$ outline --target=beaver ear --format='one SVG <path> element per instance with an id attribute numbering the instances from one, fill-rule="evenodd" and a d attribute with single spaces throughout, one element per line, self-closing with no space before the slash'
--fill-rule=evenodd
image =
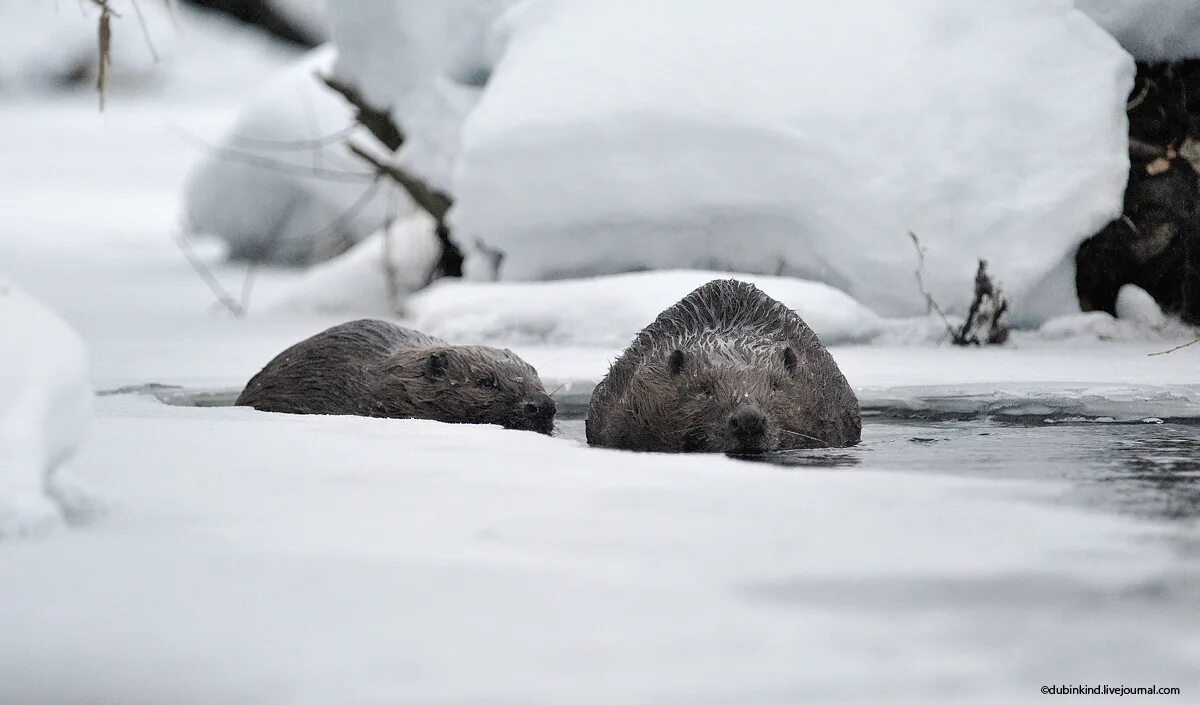
<path id="1" fill-rule="evenodd" d="M 786 370 L 790 373 L 795 373 L 798 366 L 798 359 L 793 349 L 789 346 L 783 349 L 782 353 L 783 363 Z"/>
<path id="2" fill-rule="evenodd" d="M 446 371 L 448 367 L 448 361 L 445 354 L 441 352 L 436 352 L 429 355 L 426 359 L 425 363 L 424 376 L 430 379 L 435 379 L 443 375 Z"/>
<path id="3" fill-rule="evenodd" d="M 668 361 L 668 368 L 671 376 L 675 376 L 681 373 L 685 365 L 686 357 L 683 351 L 679 349 L 675 349 L 670 355 Z"/>

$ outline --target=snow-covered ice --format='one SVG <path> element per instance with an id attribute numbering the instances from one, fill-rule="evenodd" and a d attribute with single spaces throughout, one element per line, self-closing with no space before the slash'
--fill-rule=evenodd
<path id="1" fill-rule="evenodd" d="M 73 330 L 51 311 L 7 281 L 0 279 L 0 390 L 0 540 L 46 532 L 60 523 L 64 517 L 55 490 L 63 486 L 61 466 L 73 455 L 84 434 L 91 412 L 92 394 L 87 355 L 83 343 Z"/>

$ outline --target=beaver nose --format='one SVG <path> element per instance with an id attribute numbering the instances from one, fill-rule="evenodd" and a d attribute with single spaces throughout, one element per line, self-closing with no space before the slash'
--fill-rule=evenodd
<path id="1" fill-rule="evenodd" d="M 525 416 L 529 419 L 543 421 L 551 418 L 555 415 L 556 407 L 554 400 L 547 395 L 543 394 L 539 394 L 525 398 L 522 406 L 522 410 Z"/>
<path id="2" fill-rule="evenodd" d="M 755 406 L 740 406 L 731 413 L 728 419 L 729 432 L 738 440 L 741 445 L 755 445 L 766 433 L 767 420 L 765 414 Z"/>

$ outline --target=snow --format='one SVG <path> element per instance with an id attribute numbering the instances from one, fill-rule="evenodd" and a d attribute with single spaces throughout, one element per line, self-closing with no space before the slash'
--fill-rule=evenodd
<path id="1" fill-rule="evenodd" d="M 426 286 L 441 254 L 441 246 L 434 234 L 434 221 L 424 213 L 418 212 L 394 223 L 391 229 L 382 228 L 348 251 L 331 260 L 309 267 L 299 279 L 267 306 L 272 311 L 303 313 L 322 312 L 350 317 L 373 316 L 389 317 L 402 309 L 409 295 Z M 389 289 L 389 269 L 394 277 L 394 292 Z"/>
<path id="2" fill-rule="evenodd" d="M 1025 701 L 1041 683 L 1095 679 L 1094 672 L 1192 686 L 1198 644 L 1188 626 L 1133 602 L 1100 624 L 1086 594 L 1105 601 L 1156 580 L 1173 562 L 1153 527 L 1109 516 L 1057 509 L 1046 502 L 1056 485 L 927 477 L 875 470 L 783 472 L 721 458 L 637 455 L 588 449 L 575 442 L 495 429 L 349 418 L 292 417 L 235 409 L 176 409 L 134 396 L 101 400 L 101 427 L 82 462 L 89 478 L 123 490 L 121 512 L 93 530 L 8 555 L 0 565 L 5 630 L 0 639 L 0 699 L 34 705 L 86 698 L 104 702 L 161 701 L 169 692 L 195 703 L 444 702 L 794 702 L 818 695 L 821 702 L 875 703 L 889 698 L 925 702 Z M 1076 630 L 1036 626 L 1065 612 L 1079 621 Z M 154 431 L 154 462 L 129 462 Z M 1018 608 L 1020 595 L 1034 598 L 1033 612 Z M 45 629 L 44 613 L 52 612 L 58 628 Z"/>
<path id="3" fill-rule="evenodd" d="M 1134 322 L 1150 329 L 1161 328 L 1167 324 L 1167 319 L 1158 304 L 1149 293 L 1137 286 L 1129 284 L 1124 286 L 1119 290 L 1115 306 L 1117 318 Z"/>
<path id="4" fill-rule="evenodd" d="M 0 357 L 0 468 L 0 540 L 46 532 L 60 523 L 65 516 L 54 491 L 64 485 L 59 467 L 74 454 L 90 418 L 92 396 L 86 352 L 79 337 L 52 312 L 5 280 L 0 279 Z"/>
<path id="5" fill-rule="evenodd" d="M 867 341 L 881 330 L 882 322 L 876 315 L 837 289 L 819 283 L 768 276 L 748 276 L 717 272 L 675 271 L 628 274 L 554 282 L 488 283 L 444 280 L 414 296 L 406 310 L 418 328 L 450 340 L 477 340 L 624 347 L 661 312 L 698 287 L 714 279 L 735 277 L 757 285 L 763 291 L 797 311 L 826 344 Z"/>
<path id="6" fill-rule="evenodd" d="M 103 517 L 35 540 L 0 543 L 0 702 L 42 705 L 81 702 L 314 705 L 318 703 L 562 703 L 1029 702 L 1042 684 L 1109 681 L 1197 688 L 1196 515 L 1138 517 L 1081 493 L 1081 486 L 1127 488 L 1139 480 L 1186 507 L 1189 470 L 1170 477 L 1105 457 L 1135 429 L 1175 429 L 1162 454 L 1186 456 L 1197 443 L 1182 424 L 1102 427 L 1113 444 L 1084 449 L 1113 463 L 1112 474 L 1069 481 L 1050 457 L 1031 464 L 1025 480 L 995 477 L 1024 447 L 1007 441 L 978 449 L 978 477 L 886 450 L 919 448 L 916 430 L 868 422 L 866 443 L 842 467 L 778 469 L 716 457 L 637 455 L 586 448 L 577 438 L 413 421 L 274 415 L 244 409 L 170 406 L 150 396 L 122 392 L 97 399 L 91 433 L 69 465 L 72 475 L 112 502 Z M 182 103 L 124 95 L 99 116 L 91 94 L 14 100 L 0 115 L 1 268 L 11 281 L 55 310 L 87 341 L 94 389 L 153 384 L 237 388 L 281 349 L 350 315 L 335 297 L 342 288 L 361 287 L 364 306 L 378 303 L 378 280 L 365 280 L 381 251 L 353 250 L 314 273 L 257 267 L 225 262 L 212 243 L 196 242 L 196 255 L 235 298 L 249 290 L 250 316 L 231 317 L 182 257 L 173 238 L 183 181 L 198 152 L 175 126 L 210 140 L 236 116 L 235 98 L 202 92 Z M 866 403 L 886 397 L 931 408 L 1012 409 L 1036 403 L 1070 412 L 1069 398 L 1116 416 L 1130 409 L 1167 419 L 1195 413 L 1200 376 L 1195 347 L 1159 357 L 1166 338 L 1048 340 L 1031 331 L 998 350 L 894 343 L 887 320 L 872 344 L 837 344 L 831 351 Z M 553 381 L 597 380 L 627 341 L 616 340 L 646 301 L 708 274 L 661 272 L 615 279 L 631 300 L 600 299 L 591 282 L 443 286 L 408 301 L 413 316 L 437 303 L 458 315 L 493 291 L 496 308 L 462 337 L 518 336 L 531 294 L 581 307 L 612 330 L 587 344 L 529 337 L 511 347 Z M 756 277 L 798 307 L 821 301 L 837 327 L 856 320 L 852 301 L 812 284 Z M 302 303 L 332 297 L 334 311 L 276 305 L 293 295 Z M 588 332 L 552 317 L 551 326 L 582 342 Z M 222 59 L 211 71 L 237 73 Z"/>
<path id="7" fill-rule="evenodd" d="M 1077 7 L 1114 35 L 1119 42 L 1140 61 L 1172 61 L 1189 58 L 1200 58 L 1200 6 L 1193 0 L 1156 0 L 1150 3 L 1143 0 L 1074 0 Z"/>
<path id="8" fill-rule="evenodd" d="M 435 3 L 424 0 L 383 0 L 367 3 L 329 3 L 333 43 L 340 49 L 335 71 L 339 78 L 357 85 L 371 104 L 389 108 L 406 133 L 406 141 L 398 159 L 439 189 L 451 192 L 451 174 L 456 165 L 459 148 L 459 129 L 466 114 L 474 107 L 490 66 L 484 55 L 484 38 L 493 21 L 517 0 L 440 0 Z"/>
<path id="9" fill-rule="evenodd" d="M 453 189 L 455 234 L 467 245 L 477 238 L 506 254 L 502 277 L 519 280 L 566 277 L 649 268 L 696 268 L 785 274 L 827 282 L 884 315 L 923 313 L 925 301 L 912 282 L 915 255 L 907 231 L 917 232 L 924 244 L 927 289 L 947 308 L 962 312 L 967 305 L 978 258 L 986 258 L 1019 309 L 1037 304 L 1039 280 L 1079 242 L 1117 214 L 1126 175 L 1124 100 L 1131 86 L 1133 63 L 1113 40 L 1064 2 L 949 3 L 930 0 L 825 4 L 786 2 L 727 3 L 542 0 L 507 13 L 490 34 L 492 74 L 475 108 L 467 116 Z"/>
<path id="10" fill-rule="evenodd" d="M 174 19 L 161 1 L 137 3 L 145 22 L 145 31 L 130 0 L 111 0 L 111 6 L 120 16 L 112 19 L 112 59 L 109 69 L 108 86 L 112 99 L 132 95 L 158 96 L 178 101 L 191 101 L 216 94 L 234 95 L 265 80 L 296 53 L 275 43 L 241 24 L 200 12 L 181 4 Z M 0 4 L 0 27 L 5 27 L 4 42 L 0 44 L 0 92 L 18 95 L 42 95 L 64 88 L 68 77 L 83 70 L 87 77 L 78 81 L 75 91 L 94 93 L 98 11 L 91 2 L 32 0 L 7 0 Z"/>
<path id="11" fill-rule="evenodd" d="M 194 168 L 185 191 L 185 207 L 189 226 L 198 233 L 215 235 L 228 242 L 233 252 L 241 256 L 290 263 L 325 260 L 379 228 L 386 218 L 388 186 L 374 187 L 372 171 L 346 149 L 348 139 L 369 147 L 370 143 L 355 126 L 352 110 L 344 100 L 319 81 L 318 76 L 329 74 L 337 53 L 332 47 L 321 47 L 305 55 L 259 91 L 243 108 L 235 125 Z"/>

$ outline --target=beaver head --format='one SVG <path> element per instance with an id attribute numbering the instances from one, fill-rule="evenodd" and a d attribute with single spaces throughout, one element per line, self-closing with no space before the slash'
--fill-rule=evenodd
<path id="1" fill-rule="evenodd" d="M 788 344 L 744 346 L 725 344 L 718 347 L 676 348 L 660 356 L 649 356 L 633 374 L 618 413 L 612 419 L 614 435 L 625 435 L 630 442 L 617 445 L 655 451 L 753 453 L 789 448 L 828 446 L 825 440 L 800 433 L 793 429 L 810 427 L 803 415 L 811 390 L 811 375 L 803 358 Z"/>
<path id="2" fill-rule="evenodd" d="M 511 351 L 482 346 L 437 346 L 401 351 L 391 357 L 377 373 L 371 395 L 374 405 L 373 415 L 426 418 L 445 422 L 493 424 L 512 429 L 531 430 L 546 434 L 552 433 L 556 404 L 546 393 L 535 370 Z"/>

